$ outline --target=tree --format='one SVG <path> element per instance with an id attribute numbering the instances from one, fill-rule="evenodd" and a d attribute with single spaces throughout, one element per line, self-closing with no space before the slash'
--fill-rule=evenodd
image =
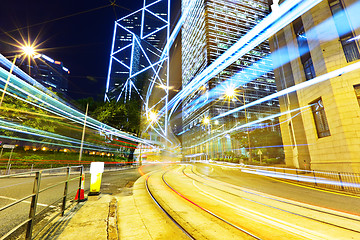
<path id="1" fill-rule="evenodd" d="M 91 114 L 94 117 L 98 120 L 117 129 L 124 131 L 133 133 L 139 136 L 140 132 L 140 126 L 141 106 L 139 100 L 130 100 L 125 103 L 113 101 L 106 102 L 96 108 Z"/>
<path id="2" fill-rule="evenodd" d="M 281 135 L 278 131 L 272 131 L 268 129 L 255 129 L 249 133 L 250 139 L 250 145 L 252 149 L 257 148 L 261 148 L 262 153 L 270 158 L 274 158 L 278 157 L 283 158 L 283 151 L 282 144 L 283 146 Z M 248 142 L 247 138 L 248 136 L 246 132 L 239 132 L 234 135 L 236 140 L 240 142 L 240 146 L 247 148 L 248 146 Z M 254 149 L 252 152 L 255 154 Z"/>

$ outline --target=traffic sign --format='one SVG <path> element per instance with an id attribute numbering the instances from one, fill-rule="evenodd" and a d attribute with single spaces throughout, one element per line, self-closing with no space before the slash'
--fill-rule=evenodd
<path id="1" fill-rule="evenodd" d="M 11 149 L 15 148 L 15 145 L 6 144 L 5 143 L 2 147 L 6 149 Z"/>

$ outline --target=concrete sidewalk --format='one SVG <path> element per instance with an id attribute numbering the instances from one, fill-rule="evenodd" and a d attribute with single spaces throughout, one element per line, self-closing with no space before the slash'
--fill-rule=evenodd
<path id="1" fill-rule="evenodd" d="M 48 229 L 38 239 L 47 239 L 70 240 L 74 239 L 103 240 L 111 239 L 112 240 L 119 239 L 118 235 L 116 215 L 117 211 L 117 200 L 114 196 L 103 194 L 105 195 L 100 194 L 99 196 L 89 196 L 87 201 L 78 204 L 70 210 L 66 212 L 64 216 L 59 219 Z"/>
<path id="2" fill-rule="evenodd" d="M 78 240 L 82 239 L 91 240 L 103 240 L 134 239 L 186 239 L 175 225 L 164 213 L 162 213 L 149 196 L 145 187 L 145 177 L 140 177 L 134 184 L 130 193 L 119 194 L 114 196 L 105 194 L 101 194 L 98 196 L 89 196 L 87 201 L 77 204 L 72 210 L 68 210 L 65 215 L 56 221 L 39 239 L 44 240 L 54 239 L 59 240 Z"/>

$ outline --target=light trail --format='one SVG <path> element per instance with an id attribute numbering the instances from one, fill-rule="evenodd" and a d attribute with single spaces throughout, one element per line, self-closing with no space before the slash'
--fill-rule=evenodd
<path id="1" fill-rule="evenodd" d="M 42 137 L 59 141 L 68 142 L 77 144 L 81 144 L 80 140 L 65 136 L 45 131 L 21 125 L 14 123 L 1 120 L 0 121 L 0 129 L 8 130 L 10 131 L 22 133 L 31 135 L 39 137 Z M 91 144 L 90 142 L 85 142 L 84 144 L 88 146 L 95 147 L 100 147 L 100 146 Z M 104 148 L 105 147 L 101 146 L 102 147 Z"/>
<path id="2" fill-rule="evenodd" d="M 6 111 L 16 112 L 24 114 L 25 113 L 30 115 L 39 116 L 61 120 L 64 118 L 56 116 L 49 115 L 51 114 L 39 113 L 28 111 L 22 110 L 20 109 L 10 108 L 2 106 L 1 105 L 1 109 L 2 109 Z"/>
<path id="3" fill-rule="evenodd" d="M 258 175 L 270 177 L 284 179 L 298 181 L 309 183 L 323 184 L 327 184 L 346 187 L 360 188 L 360 184 L 354 183 L 334 181 L 321 177 L 316 176 L 316 180 L 313 176 L 300 176 L 292 174 L 286 173 L 280 173 L 282 174 L 272 172 L 272 171 L 256 169 L 241 169 L 242 172 Z"/>
<path id="4" fill-rule="evenodd" d="M 75 110 L 61 102 L 49 96 L 15 76 L 11 75 L 9 86 L 13 89 L 9 90 L 13 93 L 22 95 L 27 97 L 31 97 L 35 102 L 30 103 L 39 107 L 56 115 L 67 118 L 75 122 L 79 123 L 83 123 L 84 119 L 84 114 L 80 113 L 79 111 Z M 116 129 L 106 125 L 92 118 L 88 118 L 90 128 L 97 130 L 101 130 L 108 134 L 121 138 L 136 142 L 140 142 L 147 145 L 151 145 L 148 141 L 136 137 L 126 133 L 120 131 Z M 0 69 L 0 80 L 4 82 L 7 77 L 8 72 L 1 68 Z M 9 60 L 0 58 L 0 61 L 7 61 Z"/>
<path id="5" fill-rule="evenodd" d="M 360 68 L 360 62 L 356 62 L 347 66 L 322 75 L 314 78 L 312 79 L 287 88 L 276 93 L 272 94 L 260 99 L 254 101 L 250 103 L 237 108 L 231 110 L 227 112 L 214 117 L 211 119 L 217 119 L 228 115 L 242 110 L 249 107 L 265 102 L 274 98 L 276 98 L 304 88 L 314 85 L 332 78 L 337 77 Z"/>
<path id="6" fill-rule="evenodd" d="M 169 51 L 175 40 L 180 31 L 182 26 L 187 18 L 188 18 L 190 11 L 194 6 L 196 2 L 196 0 L 190 0 L 190 2 L 185 9 L 181 15 L 181 16 L 173 30 L 167 41 L 161 56 L 160 59 L 161 62 L 164 61 L 169 52 Z M 149 106 L 149 101 L 155 82 L 156 81 L 151 81 L 149 87 L 147 91 L 146 100 L 146 106 Z M 156 72 L 157 75 L 160 71 L 160 67 Z"/>
<path id="7" fill-rule="evenodd" d="M 320 0 L 295 0 L 293 1 L 286 1 L 280 5 L 276 13 L 272 12 L 245 35 L 241 38 L 231 47 L 204 70 L 199 74 L 187 85 L 169 102 L 169 106 L 171 109 L 169 117 L 173 114 L 176 109 L 178 104 L 184 99 L 197 89 L 198 89 L 208 81 L 245 54 L 280 30 L 284 27 L 322 1 Z M 164 113 L 167 109 L 163 109 L 159 112 Z"/>
<path id="8" fill-rule="evenodd" d="M 192 112 L 206 105 L 210 102 L 213 101 L 221 95 L 223 95 L 223 85 L 231 85 L 237 88 L 260 77 L 265 73 L 277 68 L 278 68 L 287 63 L 298 58 L 300 53 L 304 54 L 308 52 L 304 50 L 298 52 L 294 51 L 288 51 L 288 49 L 298 49 L 290 43 L 285 47 L 278 49 L 269 55 L 258 61 L 247 68 L 237 73 L 222 84 L 217 86 L 209 92 L 208 96 L 201 96 L 196 99 L 185 108 L 187 112 Z M 325 20 L 306 32 L 306 38 L 310 40 L 314 40 L 318 41 L 318 35 L 317 33 L 324 29 L 333 27 L 333 18 L 344 12 L 340 12 Z M 355 16 L 360 10 L 360 2 L 353 4 L 347 8 L 347 13 L 351 16 Z M 329 41 L 338 38 L 338 34 L 335 31 L 330 34 L 323 36 L 321 36 L 322 40 Z M 254 105 L 251 105 L 246 105 L 242 108 L 238 110 L 234 110 L 226 112 L 212 119 L 220 118 Z M 343 35 L 349 33 L 347 27 L 341 30 Z M 261 73 L 259 70 L 254 74 L 253 68 L 258 70 L 257 66 L 261 66 Z M 270 98 L 265 98 L 263 101 L 255 103 L 258 104 L 271 100 Z M 354 28 L 360 27 L 360 21 L 357 21 Z M 266 64 L 266 62 L 273 62 L 273 65 Z M 316 45 L 313 48 L 309 47 L 310 52 Z M 276 61 L 272 61 L 272 59 L 276 59 Z M 276 96 L 272 98 L 273 100 Z"/>
<path id="9" fill-rule="evenodd" d="M 4 138 L 6 139 L 22 141 L 27 142 L 37 143 L 42 144 L 59 146 L 63 147 L 72 148 L 76 148 L 80 149 L 80 146 L 76 146 L 64 144 L 50 142 L 35 140 L 23 138 L 17 137 L 13 137 L 2 135 L 0 135 L 0 138 Z M 112 150 L 108 148 L 107 149 L 103 148 L 104 149 L 98 148 L 94 148 L 84 147 L 84 149 L 95 151 L 104 151 L 113 152 L 117 152 L 116 150 Z"/>
<path id="10" fill-rule="evenodd" d="M 247 128 L 253 125 L 258 123 L 276 118 L 281 116 L 282 115 L 288 114 L 293 112 L 300 111 L 302 110 L 310 107 L 310 105 L 308 105 L 306 106 L 291 110 L 276 114 L 260 119 L 244 124 L 233 128 L 225 131 L 224 132 L 210 138 L 200 143 L 187 147 L 185 148 L 190 148 L 198 146 L 210 141 L 213 139 L 221 137 L 234 131 L 235 131 L 239 130 L 243 128 Z"/>
<path id="11" fill-rule="evenodd" d="M 314 231 L 279 219 L 251 209 L 227 200 L 224 198 L 214 195 L 197 185 L 195 181 L 193 181 L 193 185 L 197 188 L 202 195 L 220 203 L 234 210 L 239 217 L 247 216 L 251 219 L 255 221 L 277 227 L 282 229 L 286 231 L 297 235 L 306 237 L 310 239 L 326 239 L 326 236 Z"/>

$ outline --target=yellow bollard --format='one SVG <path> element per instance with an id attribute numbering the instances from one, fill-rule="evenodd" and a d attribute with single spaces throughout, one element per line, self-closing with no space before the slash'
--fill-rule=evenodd
<path id="1" fill-rule="evenodd" d="M 90 190 L 89 195 L 98 195 L 100 194 L 100 190 L 101 184 L 102 174 L 104 170 L 104 162 L 92 162 L 90 166 L 91 179 L 90 184 Z"/>

